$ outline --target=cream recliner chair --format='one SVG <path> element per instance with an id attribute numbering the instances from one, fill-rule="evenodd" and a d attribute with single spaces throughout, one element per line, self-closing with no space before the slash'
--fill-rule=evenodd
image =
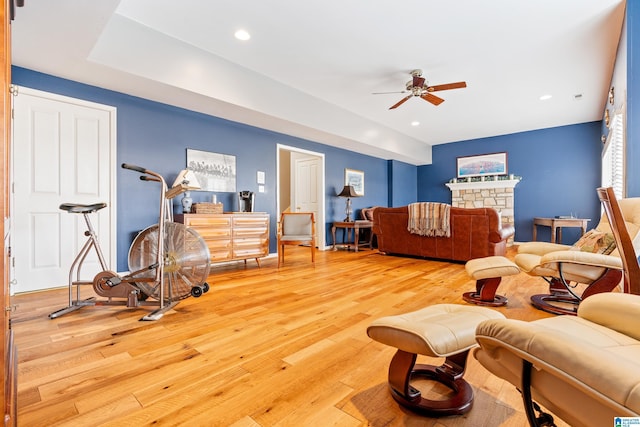
<path id="1" fill-rule="evenodd" d="M 617 248 L 608 254 L 586 252 L 572 246 L 545 242 L 529 242 L 520 245 L 514 260 L 520 270 L 532 276 L 540 276 L 549 283 L 549 294 L 532 295 L 531 302 L 536 308 L 555 314 L 576 314 L 578 303 L 595 294 L 614 290 L 621 284 L 622 274 L 622 262 Z M 640 248 L 640 198 L 627 198 L 618 201 L 624 223 L 637 253 Z M 595 230 L 599 232 L 612 233 L 606 214 L 603 214 Z"/>
<path id="2" fill-rule="evenodd" d="M 492 319 L 481 322 L 476 329 L 476 340 L 481 346 L 474 351 L 475 358 L 493 374 L 510 382 L 521 391 L 529 423 L 533 426 L 549 425 L 550 415 L 540 412 L 533 399 L 571 425 L 596 427 L 613 425 L 616 417 L 640 417 L 640 296 L 626 293 L 608 292 L 591 296 L 579 305 L 576 316 L 559 316 L 528 322 L 510 319 Z M 611 189 L 599 189 L 598 193 L 612 224 L 612 229 L 624 268 L 625 281 L 630 291 L 640 293 L 640 267 L 621 211 Z"/>
<path id="3" fill-rule="evenodd" d="M 564 315 L 528 322 L 509 319 L 483 321 L 476 330 L 476 339 L 480 346 L 474 353 L 474 357 L 486 368 L 495 375 L 506 380 L 522 391 L 531 425 L 540 425 L 531 422 L 532 398 L 572 426 L 613 426 L 614 417 L 640 416 L 640 296 L 636 295 L 609 292 L 595 295 L 583 301 L 579 306 L 577 316 Z"/>

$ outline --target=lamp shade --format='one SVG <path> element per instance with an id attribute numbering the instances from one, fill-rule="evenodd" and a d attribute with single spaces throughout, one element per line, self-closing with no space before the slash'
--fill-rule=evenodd
<path id="1" fill-rule="evenodd" d="M 355 191 L 354 187 L 350 185 L 345 185 L 341 192 L 338 195 L 338 197 L 349 197 L 347 198 L 354 197 L 359 197 L 359 196 Z"/>
<path id="2" fill-rule="evenodd" d="M 172 187 L 176 187 L 182 184 L 185 186 L 184 190 L 197 190 L 202 189 L 193 171 L 188 169 L 183 169 L 178 175 L 174 182 Z"/>

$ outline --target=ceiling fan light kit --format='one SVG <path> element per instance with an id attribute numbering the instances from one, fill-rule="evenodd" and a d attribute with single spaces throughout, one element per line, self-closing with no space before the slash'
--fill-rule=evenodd
<path id="1" fill-rule="evenodd" d="M 406 84 L 406 89 L 410 94 L 405 97 L 389 108 L 390 110 L 398 107 L 412 97 L 419 97 L 428 102 L 436 106 L 440 105 L 445 100 L 431 93 L 433 92 L 467 87 L 465 81 L 432 86 L 429 86 L 424 77 L 422 77 L 422 70 L 416 69 L 411 71 L 412 80 L 408 81 Z"/>

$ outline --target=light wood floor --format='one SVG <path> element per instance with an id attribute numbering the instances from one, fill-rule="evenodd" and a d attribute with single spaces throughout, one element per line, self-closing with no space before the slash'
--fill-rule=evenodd
<path id="1" fill-rule="evenodd" d="M 396 350 L 367 338 L 366 328 L 374 318 L 416 310 L 435 303 L 464 303 L 460 294 L 475 288 L 461 264 L 386 256 L 370 250 L 317 252 L 315 267 L 310 262 L 308 248 L 287 248 L 286 264 L 277 270 L 277 258 L 264 259 L 260 268 L 252 261 L 212 267 L 211 290 L 201 298 L 187 298 L 159 321 L 139 322 L 149 308 L 87 307 L 51 321 L 47 314 L 66 305 L 66 289 L 15 296 L 13 322 L 19 359 L 18 396 L 19 426 L 175 425 L 210 426 L 521 426 L 527 425 L 519 394 L 514 387 L 490 374 L 471 357 L 466 376 L 476 392 L 474 407 L 466 416 L 432 419 L 415 415 L 400 408 L 390 396 L 386 383 L 387 367 Z M 509 297 L 509 306 L 500 309 L 507 317 L 528 320 L 549 316 L 529 306 L 528 296 L 546 291 L 546 284 L 523 273 L 503 279 L 499 292 Z M 418 360 L 423 363 L 440 361 L 423 357 Z"/>

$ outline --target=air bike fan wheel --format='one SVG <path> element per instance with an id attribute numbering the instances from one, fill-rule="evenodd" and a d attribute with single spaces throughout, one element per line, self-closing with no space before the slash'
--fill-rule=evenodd
<path id="1" fill-rule="evenodd" d="M 191 296 L 198 297 L 209 290 L 209 286 L 206 281 L 209 274 L 210 264 L 208 247 L 202 238 L 198 233 L 182 224 L 171 222 L 164 222 L 164 261 L 163 265 L 164 299 L 168 301 L 177 301 Z M 128 261 L 130 272 L 141 270 L 153 265 L 157 260 L 158 240 L 158 223 L 145 229 L 137 235 L 129 251 Z M 150 281 L 146 282 L 136 282 L 139 288 L 148 296 L 159 300 L 161 296 L 159 282 Z M 152 268 L 145 272 L 135 276 L 142 278 L 154 278 L 156 269 Z"/>

